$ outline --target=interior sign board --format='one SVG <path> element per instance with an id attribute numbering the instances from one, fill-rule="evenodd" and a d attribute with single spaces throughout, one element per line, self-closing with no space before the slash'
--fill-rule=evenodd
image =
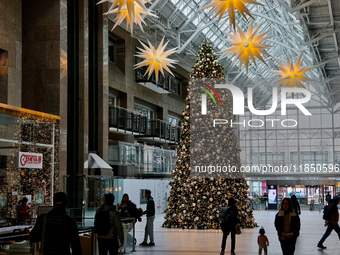
<path id="1" fill-rule="evenodd" d="M 42 169 L 43 161 L 43 155 L 38 153 L 20 152 L 18 152 L 18 154 L 17 163 L 19 168 L 25 168 Z"/>

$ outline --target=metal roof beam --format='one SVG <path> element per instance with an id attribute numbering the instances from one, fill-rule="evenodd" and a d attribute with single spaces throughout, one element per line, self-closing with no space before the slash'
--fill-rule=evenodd
<path id="1" fill-rule="evenodd" d="M 198 36 L 200 32 L 204 30 L 204 29 L 208 27 L 215 22 L 215 20 L 211 20 L 210 22 L 206 24 L 199 27 L 181 47 L 180 43 L 180 39 L 178 39 L 178 48 L 177 53 L 181 53 L 190 43 L 193 40 Z M 180 33 L 178 37 L 180 38 Z"/>
<path id="2" fill-rule="evenodd" d="M 330 0 L 327 0 L 327 2 L 328 4 L 330 17 L 331 25 L 333 28 L 334 30 L 334 19 L 333 14 L 332 5 Z M 333 35 L 335 45 L 335 49 L 337 53 L 339 49 L 337 39 L 335 32 Z M 338 61 L 339 67 L 340 69 L 340 60 L 338 57 Z"/>
<path id="3" fill-rule="evenodd" d="M 332 62 L 340 57 L 339 53 L 338 55 L 331 58 L 327 60 L 322 62 L 315 65 L 316 67 L 320 67 L 328 63 Z"/>
<path id="4" fill-rule="evenodd" d="M 313 4 L 313 3 L 320 2 L 320 0 L 311 0 L 303 4 L 301 4 L 294 8 L 291 7 L 285 3 L 285 0 L 277 0 L 280 4 L 286 8 L 290 13 L 293 13 L 300 10 Z"/>
<path id="5" fill-rule="evenodd" d="M 316 20 L 311 20 L 309 23 L 309 25 L 322 25 L 330 23 L 332 21 L 326 20 L 318 20 L 320 21 Z M 334 18 L 334 24 L 340 23 L 340 20 L 335 20 Z"/>
<path id="6" fill-rule="evenodd" d="M 321 83 L 325 83 L 325 84 L 337 79 L 340 79 L 340 76 L 336 76 L 334 77 L 325 79 L 325 80 L 320 81 Z"/>
<path id="7" fill-rule="evenodd" d="M 306 42 L 303 42 L 300 38 L 298 39 L 301 43 L 302 45 L 307 46 L 322 39 L 332 35 L 335 34 L 335 33 L 340 31 L 340 27 L 336 29 L 333 29 L 332 31 L 325 33 L 314 39 L 310 40 Z"/>
<path id="8" fill-rule="evenodd" d="M 327 95 L 333 95 L 337 93 L 340 93 L 340 89 L 336 89 L 338 90 L 331 91 L 330 93 L 327 93 Z"/>

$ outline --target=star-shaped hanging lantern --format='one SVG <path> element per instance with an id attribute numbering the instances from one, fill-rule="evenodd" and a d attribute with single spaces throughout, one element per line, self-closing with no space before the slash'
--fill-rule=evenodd
<path id="1" fill-rule="evenodd" d="M 144 66 L 148 66 L 144 76 L 149 72 L 148 79 L 149 79 L 155 70 L 156 85 L 158 83 L 159 71 L 164 77 L 164 69 L 173 76 L 174 76 L 169 67 L 175 67 L 171 64 L 176 64 L 178 61 L 168 58 L 168 56 L 174 53 L 177 49 L 177 47 L 169 50 L 165 52 L 165 49 L 169 41 L 163 46 L 164 36 L 157 49 L 148 41 L 149 47 L 140 41 L 140 42 L 144 49 L 137 47 L 141 51 L 136 56 L 144 59 L 143 61 L 135 65 L 135 69 L 140 68 Z"/>
<path id="2" fill-rule="evenodd" d="M 133 25 L 134 23 L 138 24 L 142 31 L 144 32 L 143 28 L 142 23 L 146 24 L 142 16 L 143 15 L 148 15 L 157 18 L 159 17 L 155 15 L 150 11 L 141 7 L 140 5 L 135 2 L 134 5 L 134 10 L 133 15 L 131 15 L 126 5 L 119 10 L 119 8 L 118 7 L 104 14 L 117 14 L 117 16 L 115 20 L 114 19 L 115 24 L 112 30 L 122 23 L 125 19 L 127 20 L 126 27 L 130 27 L 131 34 L 133 35 Z M 143 3 L 147 3 L 149 1 L 143 1 Z"/>
<path id="3" fill-rule="evenodd" d="M 213 7 L 212 11 L 208 14 L 211 15 L 215 12 L 214 18 L 218 16 L 218 22 L 221 20 L 224 14 L 227 10 L 228 8 L 230 27 L 235 27 L 235 9 L 246 19 L 247 19 L 246 14 L 252 18 L 253 19 L 254 19 L 249 10 L 244 4 L 248 4 L 263 5 L 252 0 L 205 0 L 207 1 L 211 1 L 210 3 L 201 9 L 199 11 Z"/>
<path id="4" fill-rule="evenodd" d="M 145 6 L 145 1 L 143 0 L 102 0 L 96 4 L 100 4 L 106 2 L 111 2 L 112 4 L 108 11 L 109 14 L 117 5 L 119 11 L 125 7 L 127 8 L 129 15 L 134 17 L 134 11 L 135 3 L 137 4 L 147 12 L 148 10 Z M 147 2 L 149 2 L 148 0 Z"/>
<path id="5" fill-rule="evenodd" d="M 315 81 L 303 75 L 306 72 L 316 67 L 314 66 L 301 68 L 304 59 L 301 59 L 302 55 L 302 53 L 296 63 L 294 63 L 287 58 L 287 64 L 282 63 L 277 60 L 275 60 L 279 63 L 278 69 L 280 70 L 271 70 L 271 72 L 275 73 L 280 75 L 282 77 L 277 80 L 273 83 L 277 83 L 282 88 L 305 88 L 302 82 L 313 81 Z M 294 93 L 292 93 L 292 97 L 294 98 Z M 280 94 L 281 90 L 281 88 L 279 92 Z"/>
<path id="6" fill-rule="evenodd" d="M 240 27 L 236 24 L 238 32 L 232 30 L 234 34 L 230 34 L 225 32 L 224 33 L 232 39 L 223 39 L 228 42 L 233 46 L 219 52 L 222 53 L 230 52 L 221 58 L 224 58 L 231 55 L 236 54 L 236 55 L 232 63 L 232 66 L 239 57 L 240 59 L 240 63 L 239 70 L 244 62 L 246 67 L 246 72 L 248 72 L 249 59 L 251 58 L 256 67 L 255 57 L 259 58 L 265 65 L 266 63 L 259 53 L 269 56 L 269 55 L 264 49 L 272 46 L 261 43 L 263 41 L 273 36 L 264 36 L 272 30 L 262 32 L 264 33 L 257 34 L 261 25 L 253 30 L 254 21 L 252 21 L 246 33 L 244 33 Z"/>
<path id="7" fill-rule="evenodd" d="M 108 11 L 103 15 L 113 14 L 117 14 L 115 21 L 115 25 L 112 30 L 123 22 L 126 17 L 127 21 L 127 27 L 130 26 L 131 33 L 133 34 L 133 23 L 137 23 L 143 32 L 142 22 L 146 25 L 141 15 L 141 14 L 156 17 L 158 17 L 151 12 L 153 11 L 148 10 L 145 6 L 146 3 L 151 3 L 151 0 L 102 0 L 96 4 L 100 4 L 106 2 L 111 2 L 112 4 Z"/>

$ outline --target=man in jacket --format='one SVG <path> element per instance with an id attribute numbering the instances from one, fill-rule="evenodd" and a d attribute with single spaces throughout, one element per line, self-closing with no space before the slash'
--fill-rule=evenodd
<path id="1" fill-rule="evenodd" d="M 99 255 L 107 255 L 108 250 L 110 253 L 110 255 L 114 255 L 118 254 L 118 249 L 123 246 L 124 242 L 124 235 L 119 212 L 117 211 L 115 206 L 113 205 L 115 198 L 114 194 L 108 193 L 110 194 L 105 194 L 105 201 L 103 205 L 97 210 L 96 215 L 101 211 L 105 211 L 109 213 L 110 223 L 109 221 L 110 227 L 108 234 L 98 234 L 97 239 L 98 237 Z M 119 237 L 120 244 L 119 245 L 118 238 Z M 96 226 L 96 221 L 95 224 Z"/>
<path id="2" fill-rule="evenodd" d="M 54 207 L 47 215 L 43 214 L 38 217 L 36 224 L 31 232 L 30 237 L 30 241 L 34 243 L 42 241 L 43 232 L 45 233 L 44 237 L 43 246 L 43 255 L 70 255 L 70 247 L 71 245 L 73 255 L 82 255 L 82 251 L 80 242 L 79 238 L 78 229 L 77 225 L 74 219 L 69 216 L 66 212 L 67 202 L 67 194 L 63 192 L 59 192 L 54 194 Z"/>
<path id="3" fill-rule="evenodd" d="M 329 201 L 329 208 L 326 215 L 325 226 L 327 226 L 326 232 L 325 232 L 323 236 L 320 240 L 317 246 L 317 247 L 322 249 L 326 249 L 328 247 L 323 246 L 323 243 L 330 234 L 331 234 L 332 230 L 335 230 L 337 233 L 340 240 L 340 229 L 338 224 L 339 218 L 339 214 L 337 206 L 339 203 L 339 198 L 338 196 L 334 196 L 332 200 Z"/>
<path id="4" fill-rule="evenodd" d="M 235 255 L 235 245 L 236 225 L 241 222 L 238 218 L 238 210 L 236 206 L 236 202 L 234 198 L 230 197 L 228 200 L 228 206 L 224 207 L 221 208 L 221 210 L 225 211 L 226 217 L 226 219 L 222 220 L 221 218 L 221 228 L 223 232 L 222 242 L 220 255 L 224 255 L 225 253 L 226 241 L 229 234 L 230 232 L 231 236 L 231 255 Z"/>
<path id="5" fill-rule="evenodd" d="M 147 215 L 147 220 L 145 228 L 145 232 L 144 241 L 139 245 L 144 245 L 153 246 L 155 245 L 154 240 L 153 228 L 153 224 L 155 217 L 155 204 L 153 199 L 151 196 L 151 192 L 150 190 L 146 190 L 145 193 L 145 197 L 146 197 L 148 201 L 147 204 L 147 210 L 142 213 Z M 150 242 L 148 245 L 147 241 L 149 235 L 150 237 Z"/>

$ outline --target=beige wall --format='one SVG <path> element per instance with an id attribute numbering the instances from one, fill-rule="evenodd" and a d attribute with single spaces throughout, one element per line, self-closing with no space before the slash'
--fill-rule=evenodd
<path id="1" fill-rule="evenodd" d="M 17 106 L 21 107 L 21 88 L 22 76 L 21 72 L 22 68 L 22 22 L 21 18 L 22 6 L 21 0 L 0 0 L 0 49 L 4 50 L 8 52 L 8 83 L 0 85 L 0 92 L 5 94 L 1 98 L 1 103 L 6 103 L 10 105 Z"/>

